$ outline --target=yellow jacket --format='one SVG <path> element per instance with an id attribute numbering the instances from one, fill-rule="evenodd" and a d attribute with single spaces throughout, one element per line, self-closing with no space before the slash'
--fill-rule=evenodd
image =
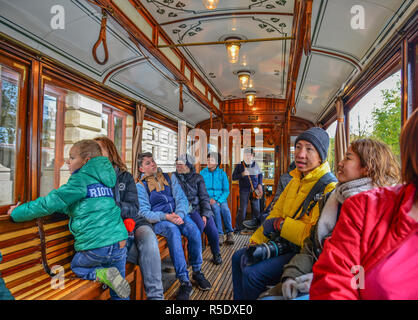
<path id="1" fill-rule="evenodd" d="M 280 236 L 293 243 L 301 247 L 305 238 L 310 234 L 311 227 L 315 225 L 319 217 L 319 213 L 318 202 L 311 211 L 298 220 L 300 213 L 293 220 L 292 218 L 318 180 L 324 175 L 331 171 L 328 162 L 325 162 L 301 179 L 301 174 L 297 168 L 289 172 L 293 178 L 286 187 L 280 196 L 267 218 L 268 219 L 281 217 L 285 219 L 281 229 Z M 263 226 L 260 226 L 250 238 L 250 242 L 259 244 L 270 241 L 263 233 Z M 324 194 L 330 192 L 335 188 L 336 182 L 331 182 L 325 187 Z"/>

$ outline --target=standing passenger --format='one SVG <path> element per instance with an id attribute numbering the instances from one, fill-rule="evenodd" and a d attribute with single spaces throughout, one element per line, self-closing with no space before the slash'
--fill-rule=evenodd
<path id="1" fill-rule="evenodd" d="M 100 137 L 93 139 L 98 142 L 101 148 L 103 156 L 108 157 L 114 168 L 117 176 L 116 184 L 113 190 L 116 203 L 121 210 L 121 215 L 124 220 L 131 219 L 135 221 L 134 234 L 134 241 L 135 245 L 128 249 L 128 261 L 135 264 L 139 265 L 144 282 L 145 292 L 148 300 L 164 300 L 164 295 L 161 271 L 161 260 L 159 252 L 158 241 L 150 223 L 147 222 L 145 218 L 141 217 L 139 213 L 139 205 L 136 185 L 132 175 L 123 162 L 113 142 L 108 137 Z"/>
<path id="2" fill-rule="evenodd" d="M 244 221 L 249 200 L 251 201 L 252 221 L 245 221 L 251 228 L 257 228 L 260 224 L 260 199 L 263 193 L 262 185 L 263 177 L 258 165 L 254 160 L 255 153 L 252 148 L 244 150 L 244 160 L 236 166 L 232 175 L 232 180 L 239 180 L 239 194 L 240 202 L 235 227 L 235 233 L 240 233 L 244 228 L 243 221 Z M 253 191 L 258 192 L 258 197 L 253 197 Z"/>
<path id="3" fill-rule="evenodd" d="M 181 236 L 184 235 L 188 240 L 188 251 L 189 261 L 193 269 L 192 279 L 198 286 L 202 290 L 209 290 L 212 286 L 204 276 L 201 270 L 202 260 L 202 248 L 201 235 L 197 226 L 188 214 L 189 203 L 175 175 L 169 175 L 158 171 L 152 153 L 147 152 L 139 155 L 138 160 L 138 168 L 142 175 L 139 183 L 137 183 L 138 198 L 140 206 L 140 214 L 149 222 L 153 224 L 154 232 L 163 236 L 167 239 L 170 255 L 178 278 L 181 284 L 178 292 L 176 296 L 176 300 L 189 300 L 192 288 L 189 278 L 189 274 L 186 261 L 183 250 Z"/>
<path id="4" fill-rule="evenodd" d="M 210 199 L 210 204 L 215 216 L 215 222 L 217 226 L 219 237 L 219 244 L 222 245 L 224 241 L 224 236 L 222 220 L 225 228 L 226 236 L 226 244 L 230 245 L 234 244 L 231 213 L 228 206 L 227 199 L 229 195 L 229 184 L 227 175 L 219 166 L 221 162 L 221 157 L 219 153 L 209 153 L 207 159 L 207 168 L 205 168 L 199 173 L 203 176 Z"/>
<path id="5" fill-rule="evenodd" d="M 69 158 L 67 162 L 71 175 L 67 183 L 58 188 L 53 190 L 45 196 L 18 206 L 11 206 L 8 213 L 14 221 L 19 222 L 27 221 L 49 215 L 55 212 L 62 212 L 70 216 L 69 228 L 75 239 L 74 246 L 76 252 L 71 263 L 71 268 L 77 276 L 86 280 L 96 280 L 109 286 L 112 299 L 128 298 L 130 293 L 129 283 L 125 280 L 126 250 L 126 241 L 128 234 L 121 217 L 120 210 L 114 200 L 112 190 L 116 182 L 116 174 L 108 158 L 102 156 L 99 144 L 93 140 L 81 140 L 73 145 L 69 152 Z"/>
<path id="6" fill-rule="evenodd" d="M 402 130 L 400 140 L 401 163 L 402 179 L 404 183 L 394 186 L 375 189 L 351 197 L 344 202 L 338 222 L 330 238 L 325 241 L 323 251 L 313 268 L 313 279 L 310 291 L 310 299 L 333 300 L 418 300 L 418 252 L 417 248 L 418 238 L 418 131 L 418 109 L 410 117 Z"/>

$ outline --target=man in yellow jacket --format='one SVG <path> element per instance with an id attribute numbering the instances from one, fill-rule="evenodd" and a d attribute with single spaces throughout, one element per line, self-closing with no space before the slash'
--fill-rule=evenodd
<path id="1" fill-rule="evenodd" d="M 299 250 L 305 238 L 309 235 L 311 227 L 316 224 L 319 216 L 318 204 L 312 201 L 308 204 L 306 198 L 311 199 L 313 190 L 318 190 L 319 185 L 323 183 L 320 193 L 325 194 L 333 190 L 337 181 L 330 171 L 330 166 L 326 160 L 329 144 L 329 137 L 325 130 L 315 127 L 309 129 L 298 136 L 295 143 L 295 160 L 296 168 L 289 173 L 293 178 L 286 187 L 264 223 L 255 232 L 250 239 L 250 248 L 243 248 L 234 253 L 232 260 L 232 266 L 234 293 L 234 300 L 253 300 L 258 298 L 259 294 L 266 290 L 267 286 L 276 285 L 280 280 L 283 267 Z M 281 240 L 277 243 L 279 247 L 287 248 L 280 254 L 273 250 L 276 254 L 266 255 L 271 257 L 251 265 L 247 263 L 250 252 L 254 252 L 255 245 L 268 243 L 272 234 L 279 235 Z M 259 250 L 264 250 L 262 245 Z M 277 245 L 273 246 L 277 251 Z"/>

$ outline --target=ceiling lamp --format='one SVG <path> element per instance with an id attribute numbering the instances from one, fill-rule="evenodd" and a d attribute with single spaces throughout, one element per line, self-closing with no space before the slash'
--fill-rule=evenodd
<path id="1" fill-rule="evenodd" d="M 250 71 L 246 71 L 242 70 L 244 71 L 238 71 L 237 73 L 239 80 L 241 90 L 245 90 L 249 87 L 250 79 L 250 75 L 251 75 Z"/>
<path id="2" fill-rule="evenodd" d="M 260 130 L 258 127 L 254 127 L 253 130 L 255 134 L 258 134 Z"/>
<path id="3" fill-rule="evenodd" d="M 256 91 L 254 90 L 248 90 L 245 92 L 247 100 L 247 105 L 251 107 L 253 106 L 255 102 L 255 99 L 256 95 L 255 97 Z"/>
<path id="4" fill-rule="evenodd" d="M 239 56 L 240 43 L 238 42 L 233 42 L 226 44 L 226 46 L 228 55 L 228 59 L 230 63 L 234 63 L 238 62 Z M 229 38 L 225 39 L 225 41 L 237 40 L 241 40 L 241 39 L 234 37 Z"/>
<path id="5" fill-rule="evenodd" d="M 219 0 L 203 0 L 203 3 L 206 8 L 206 9 L 211 10 L 217 9 L 216 8 L 219 2 Z"/>

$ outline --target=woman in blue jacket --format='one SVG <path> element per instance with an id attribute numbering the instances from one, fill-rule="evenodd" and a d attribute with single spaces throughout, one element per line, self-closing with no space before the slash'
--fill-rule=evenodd
<path id="1" fill-rule="evenodd" d="M 227 201 L 230 192 L 229 189 L 229 182 L 226 173 L 218 166 L 221 162 L 221 157 L 219 153 L 214 152 L 209 154 L 208 155 L 207 168 L 205 168 L 199 173 L 202 175 L 206 185 L 206 188 L 210 198 L 210 202 L 212 210 L 215 216 L 215 222 L 218 230 L 219 238 L 219 244 L 222 245 L 224 241 L 224 236 L 222 220 L 225 228 L 225 232 L 227 235 L 226 240 L 226 244 L 234 244 L 231 213 Z"/>

